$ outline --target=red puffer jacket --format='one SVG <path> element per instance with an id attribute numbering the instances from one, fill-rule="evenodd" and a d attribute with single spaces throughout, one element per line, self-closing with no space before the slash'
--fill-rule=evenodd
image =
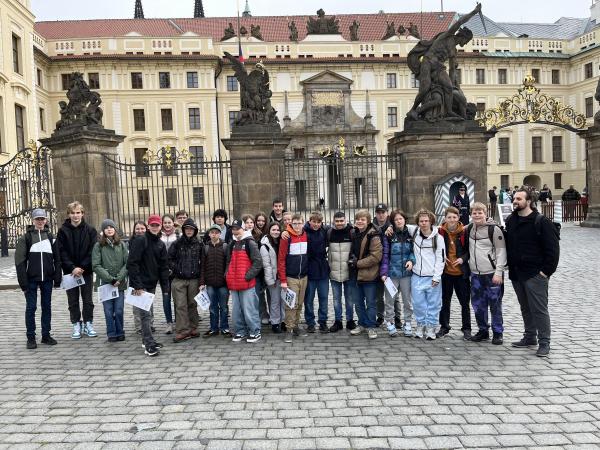
<path id="1" fill-rule="evenodd" d="M 227 286 L 229 290 L 241 291 L 256 287 L 256 282 L 255 278 L 262 268 L 262 260 L 256 242 L 250 237 L 249 233 L 245 233 L 241 240 L 233 240 L 230 245 L 230 249 L 228 253 L 226 275 Z"/>

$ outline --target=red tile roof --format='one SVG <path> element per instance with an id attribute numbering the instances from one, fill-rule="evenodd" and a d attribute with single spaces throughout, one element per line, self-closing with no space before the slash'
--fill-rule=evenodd
<path id="1" fill-rule="evenodd" d="M 110 19 L 39 22 L 35 25 L 36 31 L 48 40 L 91 38 L 121 37 L 133 32 L 148 37 L 174 37 L 186 32 L 192 32 L 204 37 L 211 37 L 217 42 L 223 37 L 224 31 L 230 21 L 237 30 L 237 17 L 215 17 L 213 18 L 153 19 Z M 337 15 L 342 35 L 346 40 L 350 40 L 349 27 L 355 19 L 360 23 L 359 34 L 360 41 L 372 41 L 381 40 L 386 30 L 387 21 L 394 22 L 396 29 L 402 24 L 406 29 L 411 21 L 421 30 L 423 38 L 428 39 L 438 33 L 447 29 L 455 16 L 455 12 L 444 12 L 440 19 L 440 12 L 417 13 L 353 14 Z M 250 25 L 259 25 L 265 41 L 276 42 L 289 42 L 288 23 L 294 20 L 299 33 L 299 41 L 306 37 L 306 26 L 309 16 L 257 16 L 240 19 L 241 24 L 250 32 Z"/>

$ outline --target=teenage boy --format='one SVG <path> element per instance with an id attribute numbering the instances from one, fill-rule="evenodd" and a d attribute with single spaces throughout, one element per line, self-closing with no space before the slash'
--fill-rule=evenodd
<path id="1" fill-rule="evenodd" d="M 148 219 L 148 231 L 143 235 L 134 237 L 131 241 L 127 266 L 130 287 L 134 289 L 133 295 L 140 295 L 145 292 L 155 293 L 157 283 L 159 283 L 163 292 L 168 291 L 169 281 L 168 257 L 165 243 L 160 239 L 162 222 L 160 215 L 151 215 Z M 149 356 L 157 356 L 162 345 L 154 340 L 151 327 L 151 313 L 140 308 L 134 307 L 134 313 L 141 319 L 142 337 L 145 354 Z"/>
<path id="2" fill-rule="evenodd" d="M 97 231 L 91 226 L 86 223 L 84 218 L 85 210 L 81 203 L 75 201 L 66 206 L 68 217 L 59 230 L 57 236 L 60 252 L 60 256 L 63 273 L 83 278 L 85 284 L 67 290 L 68 304 L 72 326 L 72 339 L 80 339 L 82 332 L 90 337 L 96 337 L 97 334 L 93 326 L 93 315 L 94 305 L 92 296 L 93 288 L 92 251 L 98 237 Z M 81 295 L 82 309 L 79 301 Z M 83 327 L 81 321 L 83 315 Z"/>
<path id="3" fill-rule="evenodd" d="M 175 226 L 181 230 L 185 221 L 189 218 L 189 214 L 185 210 L 181 210 L 176 212 L 175 216 L 176 220 Z"/>
<path id="4" fill-rule="evenodd" d="M 286 230 L 289 234 L 289 239 L 281 239 L 280 242 L 278 258 L 278 274 L 281 281 L 282 295 L 286 295 L 287 289 L 291 289 L 296 295 L 296 301 L 293 309 L 286 304 L 285 307 L 285 322 L 287 330 L 285 342 L 291 343 L 294 336 L 300 335 L 299 324 L 307 286 L 308 262 L 308 256 L 307 252 L 308 242 L 307 234 L 303 231 L 304 219 L 302 215 L 298 214 L 293 214 L 291 223 Z"/>
<path id="5" fill-rule="evenodd" d="M 346 327 L 349 331 L 357 327 L 353 319 L 353 303 L 348 262 L 351 249 L 353 232 L 352 227 L 347 222 L 344 212 L 339 211 L 334 214 L 334 226 L 328 230 L 328 258 L 330 269 L 330 279 L 333 297 L 335 319 L 334 324 L 330 327 L 329 332 L 336 332 L 343 329 L 342 314 L 342 291 L 344 296 L 346 323 Z"/>
<path id="6" fill-rule="evenodd" d="M 212 218 L 213 222 L 219 227 L 220 231 L 220 239 L 227 244 L 230 244 L 233 238 L 232 231 L 230 226 L 227 222 L 228 218 L 227 212 L 223 209 L 218 209 L 214 211 Z M 205 233 L 203 240 L 206 245 L 210 239 L 209 233 Z"/>
<path id="7" fill-rule="evenodd" d="M 286 211 L 284 209 L 283 203 L 281 199 L 275 198 L 277 199 L 274 199 L 272 204 L 273 208 L 268 219 L 272 222 L 277 222 L 283 225 L 283 215 Z"/>
<path id="8" fill-rule="evenodd" d="M 233 240 L 228 249 L 226 268 L 226 277 L 227 285 L 232 297 L 233 319 L 235 326 L 235 335 L 232 342 L 238 342 L 245 339 L 249 344 L 261 340 L 261 323 L 259 311 L 258 297 L 255 290 L 256 282 L 256 277 L 262 269 L 262 260 L 257 243 L 253 238 L 250 230 L 244 230 L 244 223 L 237 219 L 232 222 L 231 228 L 233 235 Z"/>
<path id="9" fill-rule="evenodd" d="M 375 208 L 375 216 L 372 224 L 378 229 L 381 235 L 381 242 L 383 239 L 383 235 L 390 226 L 388 207 L 385 203 L 378 203 Z M 377 314 L 377 326 L 382 325 L 384 321 L 385 309 L 384 294 L 385 290 L 383 281 L 379 278 L 376 281 L 376 292 Z M 399 317 L 395 326 L 400 327 L 400 321 Z"/>
<path id="10" fill-rule="evenodd" d="M 499 345 L 503 344 L 503 332 L 502 299 L 504 290 L 503 281 L 503 273 L 507 263 L 506 243 L 502 231 L 493 220 L 487 220 L 487 207 L 483 203 L 475 202 L 471 208 L 471 216 L 472 224 L 466 228 L 469 248 L 469 266 L 471 274 L 471 300 L 479 330 L 471 339 L 474 343 L 489 339 L 488 307 L 491 313 L 491 325 L 493 333 L 492 344 Z"/>
<path id="11" fill-rule="evenodd" d="M 42 209 L 34 209 L 32 213 L 33 225 L 28 226 L 26 233 L 18 239 L 15 252 L 15 261 L 18 283 L 26 298 L 25 318 L 27 342 L 27 349 L 37 349 L 35 314 L 37 307 L 37 290 L 40 289 L 41 299 L 41 321 L 42 337 L 41 342 L 48 345 L 56 345 L 56 341 L 50 336 L 51 326 L 51 303 L 52 287 L 59 287 L 61 280 L 61 270 L 59 252 L 47 225 L 47 218 L 46 211 Z"/>
<path id="12" fill-rule="evenodd" d="M 327 257 L 327 231 L 323 226 L 323 215 L 319 212 L 312 212 L 309 218 L 309 222 L 305 224 L 304 229 L 307 235 L 308 271 L 308 280 L 305 298 L 305 318 L 307 325 L 307 330 L 310 334 L 315 332 L 314 296 L 316 291 L 318 297 L 319 305 L 318 314 L 319 332 L 328 334 L 327 319 L 329 284 L 329 274 L 330 270 Z"/>

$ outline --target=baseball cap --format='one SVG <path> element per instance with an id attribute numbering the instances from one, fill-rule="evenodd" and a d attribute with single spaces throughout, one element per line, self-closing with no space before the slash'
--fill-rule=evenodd
<path id="1" fill-rule="evenodd" d="M 388 208 L 386 204 L 384 203 L 380 203 L 376 205 L 375 210 L 376 212 L 381 211 L 388 211 Z"/>
<path id="2" fill-rule="evenodd" d="M 47 215 L 45 210 L 40 208 L 36 209 L 35 208 L 32 212 L 32 219 L 41 218 L 47 218 Z"/>
<path id="3" fill-rule="evenodd" d="M 208 229 L 208 233 L 209 232 L 213 230 L 215 230 L 221 232 L 221 228 L 218 225 L 214 224 Z"/>
<path id="4" fill-rule="evenodd" d="M 150 225 L 155 224 L 162 225 L 162 221 L 160 216 L 155 214 L 151 215 L 150 215 L 147 222 L 149 226 Z"/>
<path id="5" fill-rule="evenodd" d="M 243 228 L 243 224 L 242 220 L 238 219 L 234 219 L 231 224 L 231 228 Z"/>

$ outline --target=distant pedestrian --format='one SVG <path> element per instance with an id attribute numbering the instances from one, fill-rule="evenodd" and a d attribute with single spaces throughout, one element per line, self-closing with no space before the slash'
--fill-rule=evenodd
<path id="1" fill-rule="evenodd" d="M 547 203 L 552 200 L 552 193 L 550 189 L 547 184 L 544 184 L 540 192 L 538 197 L 539 201 L 543 204 Z"/>
<path id="2" fill-rule="evenodd" d="M 469 195 L 468 197 L 466 186 L 463 185 L 458 188 L 458 194 L 454 198 L 451 205 L 459 210 L 460 222 L 465 226 L 469 224 L 470 204 Z"/>
<path id="3" fill-rule="evenodd" d="M 497 186 L 493 186 L 488 192 L 488 196 L 490 205 L 490 216 L 492 217 L 496 217 L 497 211 L 497 206 L 498 196 L 496 193 Z"/>

